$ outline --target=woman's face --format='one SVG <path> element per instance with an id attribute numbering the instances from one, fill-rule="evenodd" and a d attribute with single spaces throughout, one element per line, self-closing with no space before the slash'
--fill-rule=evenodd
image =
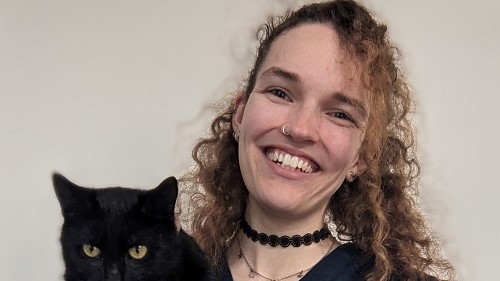
<path id="1" fill-rule="evenodd" d="M 353 65 L 348 59 L 339 44 L 337 33 L 330 26 L 322 24 L 304 24 L 285 32 L 274 41 L 256 77 L 255 87 L 247 101 L 236 100 L 237 110 L 233 119 L 233 126 L 239 133 L 239 162 L 243 178 L 250 195 L 247 208 L 281 216 L 297 217 L 324 214 L 329 199 L 345 179 L 350 180 L 349 172 L 359 174 L 363 166 L 358 156 L 368 112 L 368 108 L 359 88 Z M 282 133 L 282 128 L 285 124 L 288 136 Z"/>

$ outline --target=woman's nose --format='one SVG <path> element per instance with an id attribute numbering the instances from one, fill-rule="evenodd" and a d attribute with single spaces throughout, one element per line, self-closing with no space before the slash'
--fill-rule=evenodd
<path id="1" fill-rule="evenodd" d="M 318 114 L 310 107 L 297 107 L 289 112 L 288 117 L 283 125 L 283 126 L 287 125 L 285 133 L 286 133 L 296 142 L 317 142 L 319 139 L 319 122 L 320 122 Z"/>

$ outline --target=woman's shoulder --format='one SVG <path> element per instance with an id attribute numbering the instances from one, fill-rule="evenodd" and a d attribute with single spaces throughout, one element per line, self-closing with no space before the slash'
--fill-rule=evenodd
<path id="1" fill-rule="evenodd" d="M 314 266 L 308 273 L 304 275 L 301 281 L 354 281 L 363 280 L 368 270 L 372 265 L 368 258 L 352 243 L 347 243 L 339 246 Z M 224 262 L 218 269 L 214 270 L 215 275 L 213 280 L 218 281 L 233 281 L 229 268 L 226 262 Z"/>
<path id="2" fill-rule="evenodd" d="M 372 258 L 361 250 L 353 243 L 347 243 L 340 246 L 328 256 L 320 263 L 317 266 L 323 274 L 328 274 L 333 277 L 323 280 L 340 281 L 365 280 L 368 273 L 371 271 L 374 264 Z M 416 280 L 421 281 L 439 281 L 439 279 L 433 276 L 429 275 L 423 273 L 421 277 L 416 277 Z M 396 272 L 393 272 L 393 276 L 389 279 L 392 281 L 406 281 L 412 278 L 407 277 L 403 277 Z M 316 278 L 306 279 L 300 281 L 316 280 Z"/>
<path id="3" fill-rule="evenodd" d="M 305 275 L 302 281 L 351 281 L 364 280 L 364 277 L 371 267 L 373 263 L 354 243 L 347 243 L 339 246 L 322 260 Z"/>
<path id="4" fill-rule="evenodd" d="M 319 262 L 308 272 L 299 281 L 365 281 L 368 273 L 372 270 L 373 264 L 373 259 L 357 247 L 355 243 L 346 243 L 339 246 Z M 213 281 L 233 281 L 230 270 L 225 261 L 218 270 L 214 270 L 215 274 Z M 428 278 L 418 279 L 421 281 L 439 281 L 435 278 L 428 275 Z M 401 281 L 406 279 L 393 276 L 392 281 Z"/>
<path id="5" fill-rule="evenodd" d="M 330 280 L 365 280 L 368 273 L 371 271 L 374 264 L 373 259 L 363 252 L 353 243 L 349 243 L 339 246 L 333 261 L 336 265 L 335 266 L 343 268 L 343 274 L 338 275 L 341 276 L 345 274 L 350 275 L 350 279 L 334 279 L 336 278 Z M 420 272 L 420 278 L 415 275 L 419 275 L 419 272 L 415 272 L 414 278 L 419 281 L 440 281 L 440 279 L 430 275 Z M 407 276 L 402 276 L 402 274 L 393 271 L 393 276 L 389 279 L 392 281 L 401 281 L 414 280 Z"/>
<path id="6" fill-rule="evenodd" d="M 347 243 L 337 247 L 336 249 L 326 256 L 308 272 L 301 279 L 301 281 L 352 281 L 363 280 L 365 269 L 370 266 L 368 260 L 358 248 L 352 243 Z M 221 266 L 214 271 L 215 275 L 213 280 L 220 281 L 233 281 L 230 270 L 226 262 L 223 262 Z"/>
<path id="7" fill-rule="evenodd" d="M 218 265 L 212 269 L 212 281 L 233 281 L 233 279 L 228 265 L 226 260 L 224 260 Z"/>

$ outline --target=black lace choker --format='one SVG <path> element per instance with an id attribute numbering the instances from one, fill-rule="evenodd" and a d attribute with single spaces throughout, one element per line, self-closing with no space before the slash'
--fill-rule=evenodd
<path id="1" fill-rule="evenodd" d="M 240 222 L 240 227 L 243 231 L 251 240 L 255 242 L 259 241 L 263 245 L 269 244 L 271 247 L 275 247 L 279 245 L 282 247 L 287 247 L 291 245 L 294 247 L 298 247 L 302 245 L 311 245 L 314 241 L 314 243 L 318 243 L 323 240 L 330 236 L 330 232 L 327 227 L 323 227 L 322 229 L 314 231 L 312 234 L 308 233 L 304 235 L 294 235 L 290 237 L 286 235 L 279 237 L 276 235 L 268 235 L 264 233 L 259 233 L 250 226 L 244 218 Z"/>

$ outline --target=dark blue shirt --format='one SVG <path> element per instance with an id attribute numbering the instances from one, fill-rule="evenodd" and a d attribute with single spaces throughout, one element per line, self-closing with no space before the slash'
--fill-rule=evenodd
<path id="1" fill-rule="evenodd" d="M 355 246 L 353 243 L 348 243 L 339 246 L 319 262 L 299 280 L 304 281 L 360 281 L 365 280 L 364 277 L 372 264 Z M 228 265 L 225 263 L 224 267 L 216 275 L 215 281 L 233 281 Z M 287 279 L 289 280 L 296 281 L 293 277 Z"/>

